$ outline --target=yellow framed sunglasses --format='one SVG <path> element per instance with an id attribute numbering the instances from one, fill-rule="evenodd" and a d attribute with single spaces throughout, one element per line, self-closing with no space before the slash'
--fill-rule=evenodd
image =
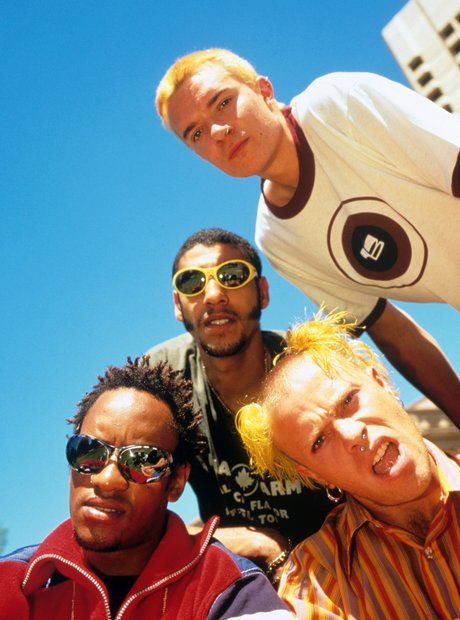
<path id="1" fill-rule="evenodd" d="M 253 265 L 246 261 L 241 259 L 232 259 L 224 262 L 213 267 L 191 267 L 178 270 L 174 275 L 172 281 L 174 289 L 179 293 L 189 297 L 197 296 L 203 292 L 211 275 L 221 287 L 225 289 L 232 290 L 240 288 L 247 284 L 257 276 L 257 272 Z"/>

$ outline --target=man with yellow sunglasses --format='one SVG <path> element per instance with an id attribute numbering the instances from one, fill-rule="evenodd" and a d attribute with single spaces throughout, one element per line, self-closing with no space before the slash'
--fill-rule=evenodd
<path id="1" fill-rule="evenodd" d="M 200 516 L 204 522 L 212 513 L 221 516 L 221 526 L 215 535 L 231 550 L 254 560 L 275 580 L 277 571 L 287 557 L 291 544 L 318 530 L 332 505 L 316 491 L 269 478 L 261 479 L 250 469 L 248 457 L 235 428 L 234 415 L 239 408 L 257 396 L 274 357 L 285 346 L 281 332 L 262 331 L 260 324 L 261 311 L 269 304 L 269 289 L 257 251 L 243 238 L 224 229 L 203 229 L 190 236 L 179 249 L 173 264 L 173 299 L 176 318 L 183 323 L 188 333 L 161 344 L 148 351 L 152 364 L 163 359 L 192 380 L 194 402 L 203 412 L 202 430 L 208 438 L 209 450 L 204 456 L 192 462 L 190 481 L 198 500 Z M 189 532 L 199 527 L 190 525 Z"/>

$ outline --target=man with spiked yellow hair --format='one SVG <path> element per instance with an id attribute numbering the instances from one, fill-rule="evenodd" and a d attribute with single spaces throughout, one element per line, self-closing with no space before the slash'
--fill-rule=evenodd
<path id="1" fill-rule="evenodd" d="M 384 368 L 367 345 L 348 336 L 353 326 L 345 324 L 341 314 L 329 314 L 293 328 L 288 334 L 286 352 L 268 377 L 261 403 L 246 405 L 238 414 L 237 425 L 256 469 L 280 479 L 300 479 L 304 485 L 323 485 L 330 500 L 337 501 L 345 494 L 346 501 L 331 512 L 320 531 L 299 544 L 284 567 L 279 593 L 299 618 L 317 619 L 330 618 L 460 618 L 460 598 L 458 592 L 460 577 L 459 547 L 460 533 L 460 471 L 458 465 L 434 445 L 423 439 L 401 404 Z"/>

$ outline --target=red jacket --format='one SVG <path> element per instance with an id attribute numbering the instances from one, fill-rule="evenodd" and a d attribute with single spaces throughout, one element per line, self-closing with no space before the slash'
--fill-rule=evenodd
<path id="1" fill-rule="evenodd" d="M 213 620 L 240 616 L 258 611 L 267 612 L 262 617 L 269 619 L 289 617 L 284 606 L 261 571 L 249 561 L 233 554 L 219 543 L 210 539 L 219 522 L 217 516 L 210 520 L 201 534 L 194 536 L 189 535 L 181 519 L 169 511 L 166 533 L 127 595 L 117 613 L 116 620 Z M 81 548 L 74 539 L 71 522 L 67 519 L 37 547 L 28 547 L 0 559 L 0 620 L 68 620 L 111 620 L 111 616 L 107 591 L 103 582 L 84 562 Z M 61 575 L 56 579 L 56 570 Z"/>

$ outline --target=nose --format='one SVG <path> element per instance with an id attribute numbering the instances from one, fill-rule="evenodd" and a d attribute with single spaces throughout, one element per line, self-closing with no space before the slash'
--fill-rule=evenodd
<path id="1" fill-rule="evenodd" d="M 123 491 L 127 489 L 129 485 L 129 482 L 122 475 L 115 460 L 110 459 L 106 466 L 99 472 L 91 475 L 91 482 L 94 488 L 98 488 L 104 493 L 109 493 Z"/>
<path id="2" fill-rule="evenodd" d="M 215 141 L 220 142 L 224 140 L 227 136 L 231 134 L 233 130 L 228 124 L 213 123 L 211 126 L 210 133 L 211 136 Z"/>
<path id="3" fill-rule="evenodd" d="M 357 451 L 364 452 L 368 446 L 368 435 L 365 423 L 359 420 L 355 420 L 350 418 L 340 419 L 335 421 L 335 426 L 338 431 L 347 450 L 352 453 Z"/>
<path id="4" fill-rule="evenodd" d="M 209 278 L 205 288 L 204 295 L 204 303 L 208 304 L 212 304 L 227 303 L 228 299 L 224 288 L 219 285 L 215 278 L 211 276 Z"/>

